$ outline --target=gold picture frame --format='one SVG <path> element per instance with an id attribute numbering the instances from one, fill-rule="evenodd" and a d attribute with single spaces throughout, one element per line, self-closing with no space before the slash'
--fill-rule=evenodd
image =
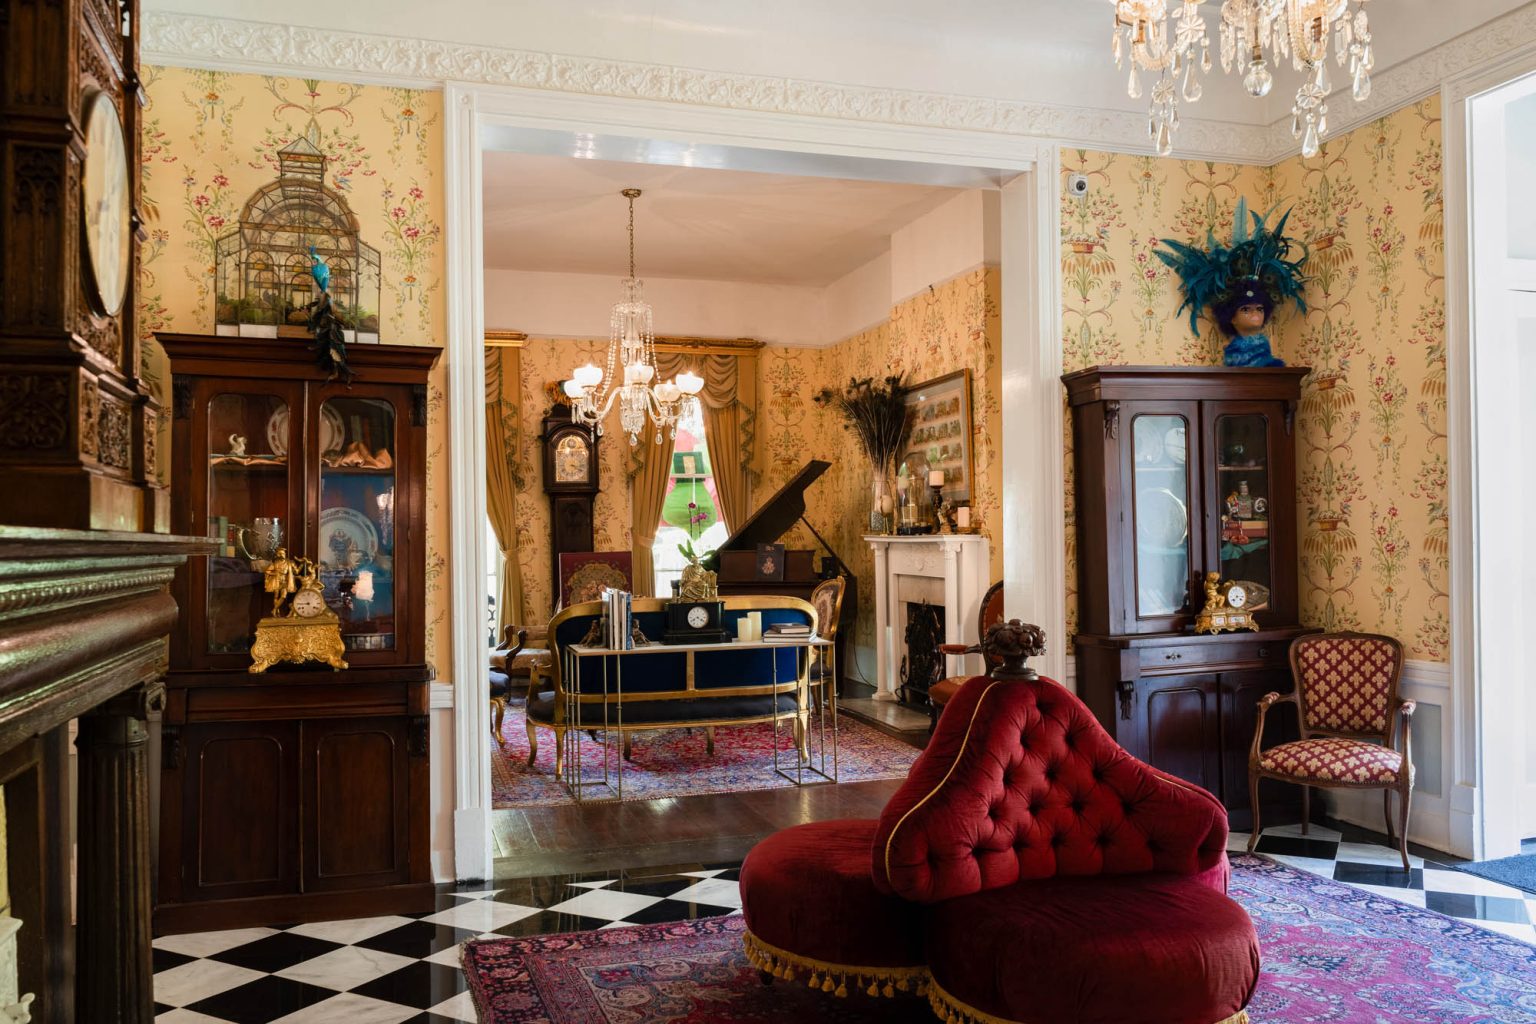
<path id="1" fill-rule="evenodd" d="M 907 406 L 915 408 L 913 427 L 898 464 L 923 473 L 923 485 L 927 484 L 927 472 L 938 468 L 947 474 L 942 494 L 949 502 L 958 504 L 972 502 L 974 493 L 972 374 L 968 367 L 912 386 L 908 389 Z"/>

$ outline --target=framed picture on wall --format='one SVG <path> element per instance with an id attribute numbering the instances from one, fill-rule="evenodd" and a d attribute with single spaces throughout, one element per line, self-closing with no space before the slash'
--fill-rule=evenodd
<path id="1" fill-rule="evenodd" d="M 937 470 L 944 472 L 943 494 L 951 503 L 965 503 L 973 500 L 972 372 L 967 368 L 914 385 L 909 389 L 907 404 L 915 409 L 913 427 L 899 465 L 906 465 L 911 472 L 921 472 L 925 483 L 930 472 Z"/>

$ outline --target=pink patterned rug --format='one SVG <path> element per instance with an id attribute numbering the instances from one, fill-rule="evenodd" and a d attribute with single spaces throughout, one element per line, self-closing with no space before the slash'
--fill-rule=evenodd
<path id="1" fill-rule="evenodd" d="M 717 728 L 715 754 L 708 754 L 705 730 L 663 730 L 634 733 L 633 759 L 624 765 L 624 799 L 638 800 L 775 788 L 792 785 L 773 771 L 773 728 L 771 723 Z M 504 748 L 492 747 L 493 807 L 502 808 L 570 803 L 571 796 L 554 775 L 554 733 L 547 729 L 539 729 L 537 762 L 531 769 L 527 764 L 527 739 L 521 708 L 509 708 L 503 727 Z M 920 750 L 840 715 L 837 740 L 838 780 L 845 782 L 904 778 Z M 583 775 L 593 779 L 602 773 L 602 745 L 582 736 Z M 793 765 L 792 731 L 787 721 L 779 726 L 780 765 L 787 769 Z"/>
<path id="2" fill-rule="evenodd" d="M 1536 948 L 1475 926 L 1256 857 L 1235 857 L 1231 893 L 1253 917 L 1261 943 L 1262 979 L 1248 1011 L 1254 1024 L 1507 1024 L 1536 1020 Z M 714 1024 L 792 1021 L 841 1024 L 933 1021 L 925 1001 L 914 999 L 831 998 L 802 984 L 762 984 L 742 948 L 743 918 L 732 916 L 656 925 L 466 943 L 462 959 L 482 1024 Z"/>

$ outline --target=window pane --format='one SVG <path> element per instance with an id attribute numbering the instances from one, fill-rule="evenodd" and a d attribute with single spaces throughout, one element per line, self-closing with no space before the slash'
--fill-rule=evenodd
<path id="1" fill-rule="evenodd" d="M 681 548 L 689 545 L 699 555 L 715 550 L 729 537 L 729 529 L 720 513 L 712 466 L 706 442 L 701 410 L 695 408 L 679 420 L 669 487 L 652 550 L 656 595 L 664 597 L 670 595 L 672 583 L 679 579 L 688 561 Z"/>
<path id="2" fill-rule="evenodd" d="M 1136 575 L 1138 617 L 1169 616 L 1185 606 L 1190 568 L 1187 447 L 1188 425 L 1183 416 L 1143 415 L 1133 420 Z"/>
<path id="3" fill-rule="evenodd" d="M 1222 529 L 1219 554 L 1221 579 L 1242 582 L 1248 589 L 1250 610 L 1264 609 L 1268 604 L 1272 578 L 1269 547 L 1270 523 L 1267 436 L 1267 419 L 1260 414 L 1220 416 L 1216 424 L 1218 490 L 1222 498 Z"/>
<path id="4" fill-rule="evenodd" d="M 386 650 L 395 648 L 394 593 L 396 424 L 393 404 L 380 399 L 337 398 L 323 402 L 318 428 L 321 451 L 321 488 L 318 557 L 327 603 L 341 619 L 343 640 L 349 650 Z"/>

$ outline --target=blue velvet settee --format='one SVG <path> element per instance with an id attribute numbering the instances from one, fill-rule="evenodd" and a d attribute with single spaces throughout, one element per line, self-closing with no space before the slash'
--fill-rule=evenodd
<path id="1" fill-rule="evenodd" d="M 531 766 L 536 756 L 538 727 L 555 732 L 556 772 L 562 771 L 563 735 L 571 727 L 594 731 L 614 730 L 628 739 L 631 733 L 648 730 L 701 727 L 708 730 L 713 751 L 713 728 L 791 718 L 798 746 L 805 755 L 807 710 L 819 699 L 823 673 L 810 666 L 805 647 L 742 648 L 730 642 L 690 651 L 660 646 L 646 653 L 568 659 L 568 647 L 581 643 L 604 610 L 601 602 L 585 602 L 562 609 L 550 622 L 548 637 L 553 656 L 553 691 L 528 697 L 526 717 Z M 763 628 L 781 622 L 818 624 L 816 612 L 809 602 L 788 596 L 744 596 L 724 598 L 723 628 L 734 638 L 739 620 L 750 612 L 761 613 Z M 633 604 L 634 619 L 648 640 L 659 641 L 666 628 L 665 600 L 635 598 Z M 580 678 L 567 678 L 574 663 Z M 622 690 L 617 686 L 622 659 Z"/>

